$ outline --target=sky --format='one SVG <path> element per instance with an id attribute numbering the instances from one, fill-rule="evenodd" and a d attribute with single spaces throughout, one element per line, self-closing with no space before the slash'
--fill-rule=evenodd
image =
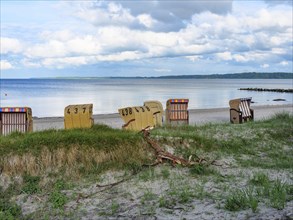
<path id="1" fill-rule="evenodd" d="M 176 75 L 197 75 L 251 72 L 292 72 L 293 46 L 293 19 L 292 14 L 293 0 L 257 0 L 253 1 L 235 0 L 131 0 L 112 1 L 108 0 L 99 1 L 79 0 L 65 1 L 23 1 L 1 0 L 1 37 L 0 41 L 1 57 L 1 78 L 61 77 L 153 76 Z"/>

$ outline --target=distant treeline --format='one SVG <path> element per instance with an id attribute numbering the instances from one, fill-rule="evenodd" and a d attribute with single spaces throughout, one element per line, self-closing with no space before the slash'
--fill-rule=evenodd
<path id="1" fill-rule="evenodd" d="M 293 79 L 293 73 L 283 72 L 275 72 L 271 73 L 263 72 L 249 72 L 245 73 L 225 74 L 200 75 L 184 75 L 168 76 L 152 77 L 155 78 L 176 79 Z"/>
<path id="2" fill-rule="evenodd" d="M 145 78 L 156 79 L 293 79 L 293 73 L 285 72 L 244 72 L 246 73 L 242 73 L 222 74 L 200 75 L 170 75 L 166 76 L 150 77 L 126 77 L 120 76 L 114 77 L 110 77 L 108 78 L 123 79 L 127 78 L 136 79 L 141 79 Z"/>

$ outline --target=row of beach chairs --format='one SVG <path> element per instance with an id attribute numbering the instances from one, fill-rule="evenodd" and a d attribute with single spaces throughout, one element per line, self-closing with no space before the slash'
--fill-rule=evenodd
<path id="1" fill-rule="evenodd" d="M 119 114 L 124 122 L 123 129 L 140 131 L 141 130 L 161 126 L 164 124 L 175 125 L 180 125 L 189 124 L 189 114 L 188 107 L 189 99 L 169 99 L 166 103 L 166 108 L 165 112 L 160 101 L 145 101 L 142 106 L 134 106 L 118 109 Z M 27 107 L 0 107 L 0 135 L 7 135 L 14 131 L 23 132 L 29 132 L 33 131 L 33 121 L 31 108 Z M 92 115 L 93 115 L 93 104 L 86 104 L 82 105 L 70 105 L 64 108 L 64 125 L 65 129 L 80 128 L 89 128 L 93 126 L 94 122 Z M 251 100 L 253 98 L 241 98 L 239 99 L 234 99 L 229 101 L 230 109 L 230 119 L 231 123 L 240 124 L 244 122 L 254 120 L 254 111 L 250 108 Z"/>

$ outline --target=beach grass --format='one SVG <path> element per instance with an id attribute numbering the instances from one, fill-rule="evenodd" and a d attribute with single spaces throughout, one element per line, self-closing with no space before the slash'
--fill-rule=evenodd
<path id="1" fill-rule="evenodd" d="M 25 134 L 19 133 L 14 133 L 5 137 L 1 137 L 0 150 L 0 166 L 4 172 L 13 175 L 21 175 L 27 173 L 31 175 L 39 175 L 50 172 L 64 172 L 65 175 L 72 176 L 86 175 L 90 173 L 98 173 L 111 168 L 115 169 L 134 168 L 144 163 L 148 155 L 145 151 L 146 144 L 144 143 L 141 135 L 136 132 L 124 131 L 117 129 L 113 129 L 103 125 L 95 125 L 92 129 L 52 130 Z"/>
<path id="2" fill-rule="evenodd" d="M 123 196 L 131 201 L 135 201 L 140 212 L 152 217 L 156 212 L 156 207 L 171 210 L 175 207 L 191 204 L 196 200 L 211 200 L 218 204 L 220 209 L 236 212 L 243 210 L 250 210 L 256 214 L 262 205 L 281 210 L 285 208 L 287 203 L 293 200 L 293 186 L 288 175 L 293 172 L 293 116 L 287 113 L 280 113 L 269 119 L 236 125 L 225 123 L 209 124 L 198 126 L 163 127 L 152 130 L 150 137 L 154 140 L 163 148 L 171 150 L 174 154 L 187 160 L 191 158 L 205 158 L 207 164 L 198 164 L 188 167 L 161 165 L 159 170 L 145 164 L 152 164 L 156 158 L 153 151 L 143 138 L 142 133 L 110 128 L 104 125 L 95 125 L 90 129 L 52 130 L 24 134 L 16 133 L 6 136 L 0 137 L 0 173 L 10 178 L 7 183 L 0 185 L 0 217 L 7 216 L 14 218 L 25 218 L 14 198 L 23 194 L 30 196 L 36 195 L 44 200 L 42 208 L 26 216 L 32 219 L 59 216 L 72 216 L 75 211 L 64 211 L 67 204 L 80 198 L 79 187 L 78 183 L 84 183 L 84 187 L 98 181 L 104 181 L 103 175 L 108 172 L 118 171 L 124 173 L 121 178 L 129 178 L 132 174 L 134 179 L 132 187 L 141 189 L 140 197 L 132 196 L 138 193 L 127 192 L 127 196 Z M 107 210 L 101 209 L 101 216 L 116 216 L 125 209 L 125 201 L 121 202 L 121 198 L 116 197 L 111 199 Z M 155 189 L 152 183 L 159 186 L 160 190 Z M 208 164 L 214 160 L 216 165 Z M 82 216 L 82 210 L 78 215 Z"/>

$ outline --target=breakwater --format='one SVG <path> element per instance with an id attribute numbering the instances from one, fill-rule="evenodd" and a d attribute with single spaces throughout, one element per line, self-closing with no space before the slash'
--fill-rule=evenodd
<path id="1" fill-rule="evenodd" d="M 252 91 L 267 92 L 273 92 L 288 93 L 293 93 L 293 89 L 275 89 L 259 88 L 241 88 L 238 90 L 245 90 Z"/>

